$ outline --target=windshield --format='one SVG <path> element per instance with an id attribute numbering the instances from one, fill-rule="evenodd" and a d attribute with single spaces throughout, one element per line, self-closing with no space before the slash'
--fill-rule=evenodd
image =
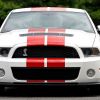
<path id="1" fill-rule="evenodd" d="M 3 32 L 7 32 L 13 30 L 21 29 L 36 28 L 41 28 L 39 27 L 48 28 L 59 28 L 70 29 L 74 29 L 81 30 L 89 32 L 94 32 L 93 29 L 93 28 L 86 14 L 85 13 L 71 12 L 67 11 L 69 12 L 64 11 L 60 12 L 62 11 L 29 11 L 31 12 L 27 11 L 29 12 L 21 12 L 11 13 L 11 14 L 3 27 L 1 31 Z"/>

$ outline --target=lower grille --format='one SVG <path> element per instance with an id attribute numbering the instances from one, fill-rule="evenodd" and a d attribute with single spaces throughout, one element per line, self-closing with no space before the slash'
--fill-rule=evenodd
<path id="1" fill-rule="evenodd" d="M 12 67 L 12 72 L 14 77 L 19 80 L 73 80 L 77 78 L 79 73 L 80 67 L 71 67 L 67 68 L 69 67 L 65 68 L 45 68 L 47 67 L 41 68 L 31 68 L 25 67 L 27 68 L 19 67 Z"/>

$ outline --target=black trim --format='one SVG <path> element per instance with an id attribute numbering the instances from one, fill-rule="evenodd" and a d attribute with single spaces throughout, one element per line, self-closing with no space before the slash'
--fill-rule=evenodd
<path id="1" fill-rule="evenodd" d="M 13 83 L 7 82 L 0 82 L 0 86 L 7 86 L 11 87 L 16 86 L 46 86 L 47 87 L 51 86 L 55 87 L 64 86 L 68 87 L 66 86 L 76 86 L 74 87 L 79 86 L 85 87 L 84 86 L 86 87 L 87 85 L 87 87 L 92 86 L 90 87 L 96 86 L 100 86 L 100 83 L 92 82 L 86 83 L 88 82 L 84 83 L 76 83 L 78 82 L 74 83 L 25 83 L 11 82 Z"/>
<path id="2" fill-rule="evenodd" d="M 56 68 L 58 67 L 49 68 L 51 67 L 37 68 L 22 67 L 13 67 L 11 68 L 12 70 L 13 75 L 16 79 L 21 80 L 73 80 L 77 78 L 79 73 L 80 67 L 67 67 L 61 68 L 63 67 L 59 68 L 60 67 Z"/>
<path id="3" fill-rule="evenodd" d="M 29 46 L 27 47 L 23 46 L 25 47 L 20 47 L 16 49 L 12 58 L 79 58 L 78 52 L 77 52 L 75 48 L 63 46 Z"/>

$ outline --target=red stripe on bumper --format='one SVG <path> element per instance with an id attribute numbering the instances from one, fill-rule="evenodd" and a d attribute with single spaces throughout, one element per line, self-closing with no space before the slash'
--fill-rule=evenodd
<path id="1" fill-rule="evenodd" d="M 44 58 L 27 58 L 27 67 L 31 67 L 29 68 L 36 67 L 44 67 Z"/>
<path id="2" fill-rule="evenodd" d="M 60 68 L 65 66 L 65 58 L 47 58 L 47 66 L 50 67 L 55 67 L 53 68 L 58 67 L 56 68 L 60 67 Z"/>
<path id="3" fill-rule="evenodd" d="M 59 68 L 57 67 L 61 68 L 65 66 L 65 58 L 48 58 L 47 61 L 47 66 L 50 67 L 54 67 L 54 68 L 56 67 Z M 51 82 L 55 83 L 59 83 L 57 82 L 62 83 L 66 81 L 64 80 L 48 80 L 48 82 L 53 83 Z"/>
<path id="4" fill-rule="evenodd" d="M 38 68 L 42 67 L 40 68 L 44 67 L 44 58 L 34 58 L 30 59 L 32 58 L 27 58 L 27 67 L 31 68 L 34 67 L 40 67 Z M 43 80 L 27 80 L 27 83 L 43 83 L 45 81 Z"/>

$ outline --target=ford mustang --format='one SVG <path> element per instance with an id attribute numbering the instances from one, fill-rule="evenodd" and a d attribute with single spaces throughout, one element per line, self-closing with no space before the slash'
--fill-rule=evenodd
<path id="1" fill-rule="evenodd" d="M 85 10 L 72 8 L 49 7 L 38 7 L 34 8 L 24 8 L 12 10 L 8 15 L 2 25 L 0 29 L 0 85 L 1 87 L 17 85 L 19 84 L 22 85 L 31 85 L 29 84 L 36 85 L 55 85 L 60 84 L 58 85 L 65 84 L 76 84 L 81 85 L 81 84 L 85 85 L 89 84 L 91 85 L 100 83 L 100 37 L 96 29 L 94 24 L 89 15 Z"/>

